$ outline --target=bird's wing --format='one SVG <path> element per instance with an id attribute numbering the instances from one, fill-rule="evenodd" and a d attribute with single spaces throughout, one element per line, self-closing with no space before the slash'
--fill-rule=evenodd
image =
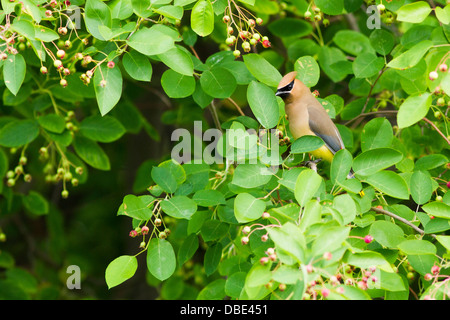
<path id="1" fill-rule="evenodd" d="M 321 138 L 325 143 L 328 148 L 333 154 L 340 150 L 344 148 L 343 142 L 339 132 L 337 128 L 323 107 L 322 107 L 318 101 L 317 104 L 308 105 L 309 123 L 310 128 L 313 133 Z"/>

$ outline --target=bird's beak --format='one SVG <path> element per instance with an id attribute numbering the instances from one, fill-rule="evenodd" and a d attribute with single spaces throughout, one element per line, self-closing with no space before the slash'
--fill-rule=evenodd
<path id="1" fill-rule="evenodd" d="M 281 97 L 283 99 L 287 97 L 290 93 L 289 91 L 282 91 L 278 90 L 275 94 L 277 96 Z"/>

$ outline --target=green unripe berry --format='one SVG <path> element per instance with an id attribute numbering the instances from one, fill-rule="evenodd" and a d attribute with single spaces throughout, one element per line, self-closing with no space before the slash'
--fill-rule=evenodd
<path id="1" fill-rule="evenodd" d="M 6 173 L 6 177 L 9 179 L 13 178 L 15 174 L 12 170 L 10 170 Z"/>
<path id="2" fill-rule="evenodd" d="M 9 187 L 13 187 L 15 184 L 15 180 L 13 179 L 8 179 L 7 182 L 7 186 Z"/>
<path id="3" fill-rule="evenodd" d="M 67 197 L 68 199 L 69 194 L 68 190 L 63 190 L 61 193 L 62 198 L 66 199 Z"/>

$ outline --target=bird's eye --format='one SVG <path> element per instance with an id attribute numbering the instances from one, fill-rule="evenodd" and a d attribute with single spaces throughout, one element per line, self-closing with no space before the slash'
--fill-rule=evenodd
<path id="1" fill-rule="evenodd" d="M 289 84 L 284 87 L 279 89 L 281 91 L 286 92 L 290 92 L 292 89 L 294 85 L 294 79 L 293 81 L 289 83 Z"/>

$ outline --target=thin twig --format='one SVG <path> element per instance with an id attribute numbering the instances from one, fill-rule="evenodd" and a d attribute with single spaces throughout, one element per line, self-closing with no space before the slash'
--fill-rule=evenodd
<path id="1" fill-rule="evenodd" d="M 222 131 L 221 125 L 219 119 L 215 105 L 214 101 L 215 100 L 211 101 L 210 108 L 209 108 L 211 112 L 213 120 L 218 130 Z"/>
<path id="2" fill-rule="evenodd" d="M 354 118 L 350 120 L 343 124 L 346 126 L 350 123 L 362 117 L 369 116 L 369 115 L 382 114 L 390 114 L 390 113 L 394 114 L 398 113 L 398 110 L 380 110 L 382 111 L 377 111 L 365 113 L 362 113 Z"/>
<path id="3" fill-rule="evenodd" d="M 422 235 L 426 234 L 425 233 L 424 231 L 413 224 L 409 221 L 393 213 L 383 209 L 375 208 L 377 207 L 372 207 L 371 210 L 376 212 L 384 214 L 393 218 L 404 223 L 412 228 Z M 430 237 L 431 235 L 434 239 L 435 235 L 434 234 L 430 234 Z"/>
<path id="4" fill-rule="evenodd" d="M 361 112 L 362 113 L 364 113 L 368 104 L 369 101 L 372 94 L 373 89 L 380 78 L 381 76 L 387 68 L 383 68 L 379 73 L 373 84 L 372 84 L 366 100 L 363 108 Z"/>
<path id="5" fill-rule="evenodd" d="M 445 140 L 450 146 L 450 141 L 437 127 L 433 122 L 426 118 L 423 118 L 423 120 L 430 124 Z"/>
<path id="6" fill-rule="evenodd" d="M 236 108 L 241 115 L 244 116 L 245 116 L 245 114 L 236 102 L 231 98 L 227 98 Z"/>

